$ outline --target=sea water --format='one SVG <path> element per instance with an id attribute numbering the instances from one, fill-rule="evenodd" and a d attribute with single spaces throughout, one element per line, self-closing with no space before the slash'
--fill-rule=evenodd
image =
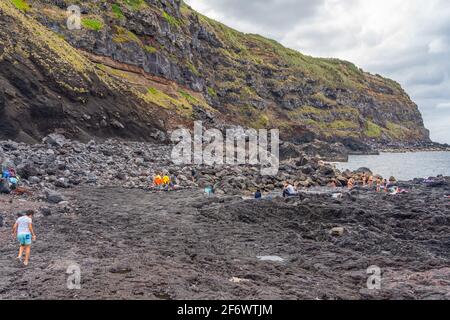
<path id="1" fill-rule="evenodd" d="M 375 174 L 379 174 L 386 178 L 393 176 L 398 180 L 411 180 L 415 178 L 426 178 L 439 175 L 450 176 L 450 152 L 410 152 L 406 153 L 382 153 L 379 155 L 351 155 L 348 162 L 344 163 L 335 163 L 338 169 L 342 171 L 347 169 L 356 170 L 362 167 L 367 167 Z"/>

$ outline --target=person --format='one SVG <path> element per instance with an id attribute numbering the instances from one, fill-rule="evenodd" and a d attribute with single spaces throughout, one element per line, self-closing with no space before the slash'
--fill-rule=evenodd
<path id="1" fill-rule="evenodd" d="M 394 186 L 394 187 L 389 188 L 389 191 L 390 195 L 394 195 L 401 194 L 410 193 L 407 190 L 399 188 L 398 186 Z"/>
<path id="2" fill-rule="evenodd" d="M 191 170 L 191 174 L 192 182 L 194 182 L 195 183 L 197 179 L 198 175 L 195 169 L 193 167 Z"/>
<path id="3" fill-rule="evenodd" d="M 370 188 L 372 188 L 374 180 L 374 179 L 373 175 L 370 175 L 368 179 L 368 182 L 367 183 Z"/>
<path id="4" fill-rule="evenodd" d="M 389 184 L 387 180 L 388 179 L 383 179 L 382 182 L 381 188 L 387 193 L 388 191 Z"/>
<path id="5" fill-rule="evenodd" d="M 255 199 L 261 199 L 262 197 L 262 195 L 261 190 L 258 189 L 255 193 Z"/>
<path id="6" fill-rule="evenodd" d="M 163 183 L 163 179 L 160 174 L 158 174 L 154 177 L 153 182 L 154 187 L 158 187 L 159 188 Z"/>
<path id="7" fill-rule="evenodd" d="M 354 187 L 355 182 L 354 178 L 350 178 L 347 183 L 348 189 L 353 189 Z"/>
<path id="8" fill-rule="evenodd" d="M 391 187 L 391 186 L 395 186 L 397 182 L 395 177 L 391 176 L 389 179 L 389 183 L 388 186 Z"/>
<path id="9" fill-rule="evenodd" d="M 367 178 L 368 180 L 367 174 L 368 173 L 364 172 L 362 177 L 362 181 L 363 187 L 365 187 L 367 183 Z"/>
<path id="10" fill-rule="evenodd" d="M 11 190 L 15 190 L 19 187 L 18 186 L 19 181 L 17 177 L 13 176 L 12 175 L 9 179 L 9 182 Z"/>
<path id="11" fill-rule="evenodd" d="M 16 172 L 14 168 L 10 167 L 8 170 L 10 175 L 10 177 L 12 177 L 16 178 L 17 176 Z"/>
<path id="12" fill-rule="evenodd" d="M 2 174 L 2 178 L 9 179 L 11 175 L 10 176 L 10 172 L 9 169 L 7 169 L 3 171 Z"/>
<path id="13" fill-rule="evenodd" d="M 29 263 L 29 261 L 32 241 L 36 241 L 36 235 L 35 235 L 32 223 L 32 219 L 34 215 L 34 210 L 28 210 L 25 215 L 17 219 L 13 227 L 13 237 L 17 239 L 20 244 L 19 252 L 17 260 L 21 261 L 23 255 L 25 252 L 25 259 L 23 263 L 26 267 Z"/>
<path id="14" fill-rule="evenodd" d="M 162 183 L 164 190 L 168 191 L 171 186 L 171 181 L 170 177 L 166 174 L 167 175 L 164 175 L 162 179 Z"/>
<path id="15" fill-rule="evenodd" d="M 297 196 L 298 194 L 298 193 L 294 187 L 286 181 L 285 183 L 284 181 L 283 196 L 284 198 L 288 197 Z"/>
<path id="16" fill-rule="evenodd" d="M 328 185 L 328 186 L 332 188 L 336 188 L 337 186 L 336 182 L 334 179 L 330 181 Z"/>
<path id="17" fill-rule="evenodd" d="M 209 186 L 205 188 L 204 191 L 207 196 L 211 196 L 214 195 L 215 191 L 213 186 Z"/>
<path id="18" fill-rule="evenodd" d="M 179 188 L 179 184 L 178 179 L 176 175 L 172 175 L 170 178 L 170 185 L 169 185 L 172 190 L 175 190 Z"/>
<path id="19" fill-rule="evenodd" d="M 381 191 L 382 179 L 379 177 L 377 177 L 376 180 L 376 192 L 380 192 Z"/>

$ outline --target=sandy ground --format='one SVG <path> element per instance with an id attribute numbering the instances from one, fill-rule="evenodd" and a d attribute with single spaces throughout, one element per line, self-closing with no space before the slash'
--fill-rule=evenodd
<path id="1" fill-rule="evenodd" d="M 245 200 L 239 197 L 206 197 L 198 190 L 185 190 L 167 193 L 152 193 L 148 191 L 117 188 L 78 187 L 64 192 L 73 208 L 52 206 L 52 216 L 46 217 L 39 214 L 34 219 L 38 241 L 33 244 L 31 264 L 26 268 L 14 261 L 18 245 L 10 236 L 10 228 L 18 211 L 31 208 L 37 209 L 48 204 L 32 201 L 0 202 L 4 225 L 0 230 L 0 299 L 208 299 L 450 299 L 450 201 L 442 196 L 442 190 L 418 190 L 406 195 L 394 197 L 362 191 L 338 200 L 322 195 L 308 195 L 295 199 Z M 382 273 L 381 290 L 367 290 L 367 268 L 373 265 L 380 266 Z M 81 290 L 67 289 L 67 267 L 76 264 L 81 268 Z M 343 236 L 332 236 L 329 231 L 335 227 L 345 227 Z M 276 256 L 279 261 L 263 261 L 257 256 Z"/>

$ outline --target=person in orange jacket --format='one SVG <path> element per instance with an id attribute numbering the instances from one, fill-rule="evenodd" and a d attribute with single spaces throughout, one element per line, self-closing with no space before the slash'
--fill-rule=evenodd
<path id="1" fill-rule="evenodd" d="M 154 187 L 161 187 L 163 184 L 163 179 L 160 174 L 158 174 L 154 177 L 153 182 Z"/>

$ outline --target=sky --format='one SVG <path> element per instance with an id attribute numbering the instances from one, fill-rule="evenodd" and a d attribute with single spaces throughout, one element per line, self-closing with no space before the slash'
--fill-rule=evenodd
<path id="1" fill-rule="evenodd" d="M 450 144 L 450 1 L 444 0 L 264 0 L 185 0 L 191 7 L 204 14 L 242 32 L 255 33 L 274 39 L 286 46 L 312 56 L 339 58 L 353 62 L 366 71 L 380 74 L 398 81 L 420 108 L 427 128 L 431 130 L 431 137 L 433 141 Z"/>

